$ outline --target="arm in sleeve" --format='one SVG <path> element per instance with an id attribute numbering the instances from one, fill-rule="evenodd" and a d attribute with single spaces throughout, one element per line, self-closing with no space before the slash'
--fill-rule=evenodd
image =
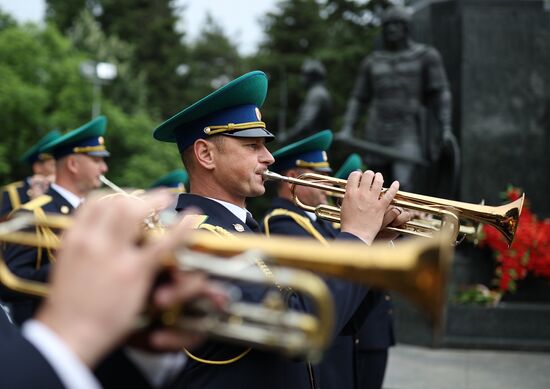
<path id="1" fill-rule="evenodd" d="M 334 301 L 335 313 L 334 317 L 335 323 L 333 335 L 346 334 L 350 334 L 361 325 L 368 313 L 369 308 L 367 304 L 362 304 L 368 292 L 368 288 L 357 283 L 348 282 L 343 280 L 330 277 L 322 277 L 330 291 Z M 282 235 L 293 236 L 312 237 L 306 231 L 294 222 L 291 218 L 283 216 L 272 217 L 269 225 L 271 233 Z M 297 309 L 303 303 L 307 312 L 315 311 L 313 305 L 305 299 L 305 303 L 299 299 L 290 301 L 290 305 Z M 336 239 L 341 240 L 359 240 L 354 235 L 347 233 L 340 233 Z M 364 249 L 369 249 L 366 245 Z"/>

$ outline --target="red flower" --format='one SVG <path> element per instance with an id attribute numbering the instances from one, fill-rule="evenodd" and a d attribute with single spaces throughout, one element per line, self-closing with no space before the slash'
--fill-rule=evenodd
<path id="1" fill-rule="evenodd" d="M 516 281 L 524 278 L 530 273 L 543 277 L 550 278 L 550 219 L 539 221 L 531 211 L 526 201 L 519 219 L 519 223 L 512 246 L 509 248 L 501 234 L 494 228 L 490 226 L 483 226 L 481 245 L 485 244 L 493 250 L 498 264 L 496 271 L 496 283 L 500 291 L 515 291 Z M 521 197 L 522 191 L 518 188 L 510 186 L 504 194 L 507 201 L 513 201 Z"/>

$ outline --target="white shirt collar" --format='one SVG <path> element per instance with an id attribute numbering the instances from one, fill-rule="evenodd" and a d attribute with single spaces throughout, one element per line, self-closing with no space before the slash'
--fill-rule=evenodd
<path id="1" fill-rule="evenodd" d="M 51 187 L 70 203 L 75 209 L 81 204 L 82 200 L 82 199 L 78 197 L 78 196 L 66 189 L 60 186 L 55 183 L 51 183 Z"/>
<path id="2" fill-rule="evenodd" d="M 310 219 L 312 219 L 312 221 L 316 221 L 317 219 L 317 215 L 315 213 L 307 211 L 305 211 L 305 212 Z"/>
<path id="3" fill-rule="evenodd" d="M 208 197 L 206 197 L 222 205 L 238 218 L 240 220 L 244 223 L 246 224 L 246 219 L 247 213 L 251 213 L 249 211 L 234 204 L 224 201 Z"/>

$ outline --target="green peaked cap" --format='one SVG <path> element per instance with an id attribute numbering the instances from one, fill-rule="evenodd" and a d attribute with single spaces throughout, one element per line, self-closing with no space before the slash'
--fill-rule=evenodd
<path id="1" fill-rule="evenodd" d="M 183 169 L 178 169 L 168 173 L 157 180 L 149 188 L 166 187 L 178 187 L 179 184 L 187 185 L 189 180 L 188 173 Z"/>
<path id="2" fill-rule="evenodd" d="M 261 116 L 259 109 L 264 103 L 267 93 L 268 82 L 266 74 L 259 71 L 252 71 L 241 76 L 225 85 L 176 114 L 157 127 L 153 133 L 153 137 L 160 141 L 176 143 L 181 151 L 198 139 L 213 135 L 206 132 L 209 126 L 225 127 L 227 125 L 251 124 L 248 127 L 222 130 L 224 135 L 244 137 L 259 137 L 274 138 L 265 128 L 265 123 L 261 122 Z"/>
<path id="3" fill-rule="evenodd" d="M 363 165 L 361 157 L 358 154 L 354 153 L 348 156 L 348 157 L 341 166 L 335 174 L 335 178 L 347 179 L 350 173 L 358 170 L 362 170 Z"/>
<path id="4" fill-rule="evenodd" d="M 45 145 L 53 141 L 61 136 L 60 131 L 56 129 L 48 133 L 43 137 L 35 144 L 24 153 L 20 158 L 20 162 L 25 162 L 31 165 L 35 162 L 44 158 L 41 157 L 46 153 L 41 152 L 41 148 Z"/>
<path id="5" fill-rule="evenodd" d="M 326 152 L 331 146 L 333 138 L 332 130 L 326 129 L 308 137 L 283 147 L 272 154 L 275 159 L 274 164 L 269 168 L 275 172 L 282 172 L 288 169 L 297 167 L 310 168 L 321 171 L 331 171 Z"/>
<path id="6" fill-rule="evenodd" d="M 107 157 L 111 154 L 105 149 L 103 136 L 106 130 L 107 120 L 106 116 L 98 116 L 80 127 L 67 133 L 42 147 L 41 152 L 51 153 L 57 159 L 70 154 L 78 153 L 102 157 Z"/>

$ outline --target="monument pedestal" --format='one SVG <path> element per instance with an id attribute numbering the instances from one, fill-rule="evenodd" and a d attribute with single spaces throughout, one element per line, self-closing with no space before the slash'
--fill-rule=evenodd
<path id="1" fill-rule="evenodd" d="M 541 218 L 550 216 L 550 202 L 547 197 L 550 190 L 550 176 L 548 172 L 550 161 L 550 60 L 550 2 L 541 0 L 440 0 L 436 1 L 419 1 L 412 3 L 415 10 L 412 26 L 413 36 L 416 40 L 435 46 L 441 53 L 450 82 L 453 100 L 453 128 L 461 146 L 462 170 L 460 185 L 460 200 L 476 203 L 484 199 L 487 204 L 500 204 L 499 194 L 510 184 L 522 188 L 531 204 L 533 211 Z"/>

